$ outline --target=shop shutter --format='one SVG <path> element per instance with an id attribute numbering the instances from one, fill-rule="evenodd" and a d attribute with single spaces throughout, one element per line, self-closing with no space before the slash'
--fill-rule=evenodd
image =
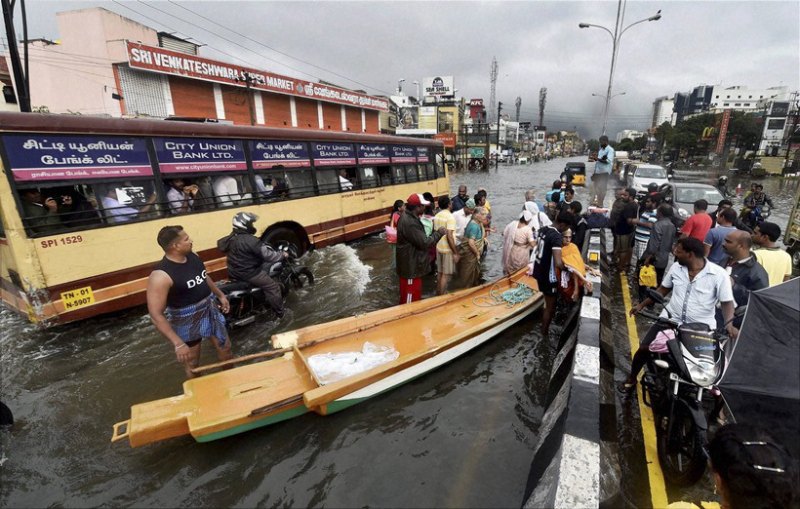
<path id="1" fill-rule="evenodd" d="M 143 116 L 150 116 L 164 118 L 170 115 L 165 97 L 168 92 L 168 81 L 165 75 L 132 69 L 123 65 L 117 66 L 122 90 L 121 94 L 125 102 L 126 110 L 128 115 Z"/>

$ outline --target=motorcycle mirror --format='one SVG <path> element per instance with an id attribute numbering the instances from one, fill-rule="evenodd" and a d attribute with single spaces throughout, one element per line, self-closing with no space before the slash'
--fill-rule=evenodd
<path id="1" fill-rule="evenodd" d="M 659 304 L 663 304 L 664 302 L 664 297 L 660 293 L 653 289 L 649 289 L 647 293 L 648 297 L 655 301 L 655 302 Z"/>

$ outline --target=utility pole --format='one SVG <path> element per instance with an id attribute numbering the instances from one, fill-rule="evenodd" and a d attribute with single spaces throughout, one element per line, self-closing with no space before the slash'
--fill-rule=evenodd
<path id="1" fill-rule="evenodd" d="M 547 88 L 545 87 L 541 87 L 539 95 L 539 121 L 538 125 L 543 127 L 544 123 L 544 113 L 546 104 Z"/>
<path id="2" fill-rule="evenodd" d="M 516 114 L 515 118 L 516 122 L 519 122 L 520 118 L 520 113 L 522 101 L 521 97 L 517 96 L 515 103 L 516 110 Z"/>
<path id="3" fill-rule="evenodd" d="M 502 107 L 502 102 L 498 102 L 497 117 L 497 125 L 496 144 L 495 167 L 497 168 L 499 164 L 500 142 L 500 122 Z"/>
<path id="4" fill-rule="evenodd" d="M 253 126 L 255 125 L 255 118 L 252 97 L 251 84 L 254 79 L 249 72 L 244 71 L 240 72 L 242 77 L 236 78 L 237 81 L 244 81 L 246 86 L 247 99 L 248 103 L 248 108 L 250 119 L 250 125 Z"/>
<path id="5" fill-rule="evenodd" d="M 13 5 L 7 0 L 0 0 L 2 2 L 3 16 L 8 40 L 9 54 L 14 75 L 15 92 L 17 96 L 18 104 L 21 112 L 31 112 L 31 108 L 28 77 L 22 68 L 13 22 Z M 27 24 L 24 9 L 24 0 L 22 2 L 24 32 L 27 32 Z M 27 49 L 27 40 L 25 43 Z M 26 59 L 26 68 L 27 66 L 27 57 Z"/>
<path id="6" fill-rule="evenodd" d="M 492 112 L 495 104 L 496 96 L 496 84 L 498 73 L 498 65 L 497 61 L 495 57 L 493 57 L 490 74 L 490 91 L 489 110 L 490 116 Z M 491 117 L 487 120 L 491 123 Z"/>

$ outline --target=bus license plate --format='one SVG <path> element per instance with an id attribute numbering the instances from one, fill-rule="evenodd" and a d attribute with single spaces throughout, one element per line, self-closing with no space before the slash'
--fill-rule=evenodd
<path id="1" fill-rule="evenodd" d="M 90 305 L 95 303 L 95 299 L 92 290 L 91 286 L 88 286 L 61 293 L 61 298 L 65 310 L 70 310 Z"/>

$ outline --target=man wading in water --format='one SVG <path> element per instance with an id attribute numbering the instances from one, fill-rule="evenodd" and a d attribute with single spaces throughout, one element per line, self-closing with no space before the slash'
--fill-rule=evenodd
<path id="1" fill-rule="evenodd" d="M 157 239 L 165 254 L 149 276 L 147 290 L 147 305 L 151 319 L 158 330 L 174 347 L 178 362 L 183 364 L 188 378 L 193 378 L 192 369 L 198 367 L 200 356 L 200 345 L 203 338 L 211 338 L 221 361 L 231 358 L 231 346 L 227 335 L 223 313 L 228 313 L 229 301 L 213 282 L 200 258 L 192 250 L 192 241 L 181 226 L 166 226 L 160 230 Z M 222 313 L 217 307 L 212 293 L 217 297 Z"/>

